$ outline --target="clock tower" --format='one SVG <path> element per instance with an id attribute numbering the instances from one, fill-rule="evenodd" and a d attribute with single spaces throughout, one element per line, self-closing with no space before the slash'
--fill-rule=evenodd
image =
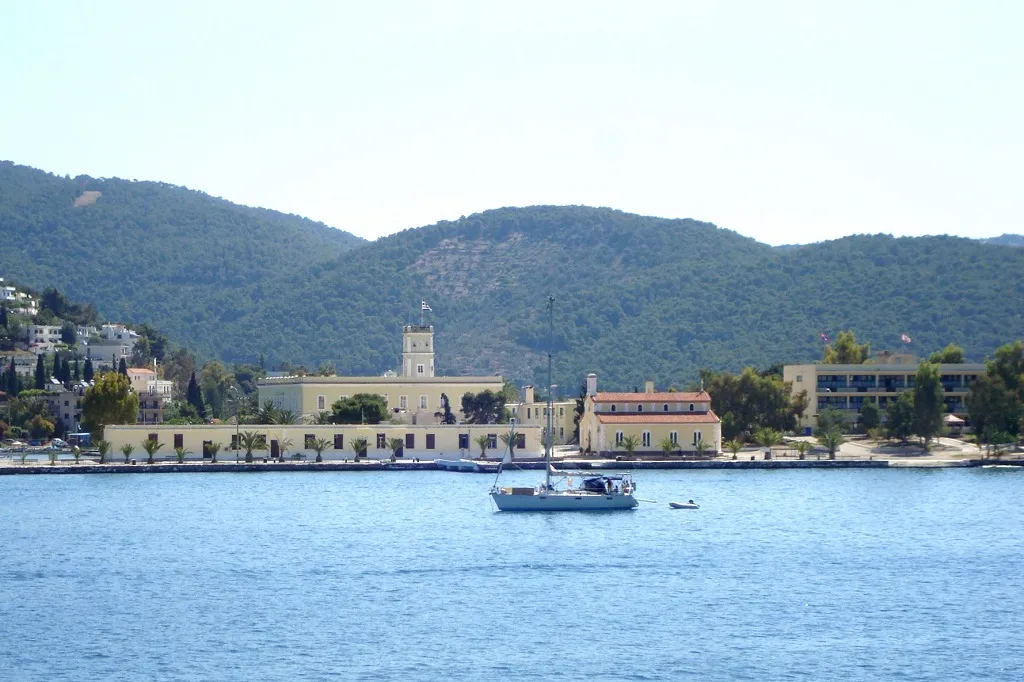
<path id="1" fill-rule="evenodd" d="M 402 373 L 403 377 L 420 378 L 434 377 L 434 360 L 433 327 L 429 325 L 406 325 L 403 329 L 403 366 Z"/>

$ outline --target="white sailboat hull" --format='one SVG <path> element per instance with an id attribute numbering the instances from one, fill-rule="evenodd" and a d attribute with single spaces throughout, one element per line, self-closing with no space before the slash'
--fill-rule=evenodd
<path id="1" fill-rule="evenodd" d="M 611 494 L 596 494 L 588 492 L 560 490 L 537 494 L 513 494 L 502 492 L 492 492 L 491 496 L 499 510 L 504 511 L 598 511 L 631 509 L 638 506 L 638 501 L 630 494 L 615 493 Z"/>

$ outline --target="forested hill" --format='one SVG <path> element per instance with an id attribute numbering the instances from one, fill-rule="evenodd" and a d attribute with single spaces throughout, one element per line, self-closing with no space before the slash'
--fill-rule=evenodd
<path id="1" fill-rule="evenodd" d="M 214 329 L 229 319 L 239 319 L 282 280 L 290 278 L 316 263 L 333 259 L 366 240 L 298 216 L 236 205 L 200 192 L 162 183 L 79 177 L 62 177 L 0 160 L 0 276 L 36 287 L 55 285 L 75 300 L 90 301 L 111 318 L 140 322 L 159 320 L 161 325 L 180 330 L 200 325 Z"/>
<path id="2" fill-rule="evenodd" d="M 177 188 L 116 181 L 63 180 L 39 174 L 64 190 L 19 189 L 0 177 L 0 235 L 11 248 L 0 249 L 0 273 L 33 287 L 55 286 L 123 321 L 146 321 L 200 353 L 230 361 L 253 361 L 263 352 L 271 366 L 285 360 L 313 367 L 330 360 L 345 374 L 379 373 L 399 365 L 401 324 L 418 321 L 421 298 L 434 308 L 427 319 L 436 326 L 440 373 L 500 373 L 522 382 L 544 383 L 547 295 L 555 295 L 556 383 L 572 394 L 587 371 L 598 371 L 602 387 L 630 388 L 651 377 L 661 385 L 681 386 L 695 379 L 699 368 L 730 369 L 820 358 L 819 333 L 851 329 L 877 349 L 897 349 L 902 332 L 914 338 L 910 348 L 922 355 L 951 343 L 962 344 L 971 359 L 980 359 L 1006 341 L 1024 337 L 1024 250 L 953 237 L 902 238 L 859 236 L 791 249 L 776 249 L 707 223 L 637 216 L 609 209 L 566 207 L 503 208 L 404 232 L 347 250 L 353 238 L 298 218 L 234 206 Z M 68 206 L 91 181 L 104 193 L 94 205 L 69 210 Z M 177 202 L 170 197 L 187 197 L 223 217 L 223 225 L 208 228 L 186 199 Z M 154 211 L 132 212 L 120 189 L 150 195 Z"/>

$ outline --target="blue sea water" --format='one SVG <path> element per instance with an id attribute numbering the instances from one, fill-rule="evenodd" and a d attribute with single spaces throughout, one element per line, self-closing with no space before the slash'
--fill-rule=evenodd
<path id="1" fill-rule="evenodd" d="M 516 514 L 493 512 L 487 493 L 493 477 L 439 472 L 1 476 L 0 484 L 0 680 L 831 680 L 1018 680 L 1024 678 L 1024 509 L 1024 469 L 967 470 L 672 471 L 639 473 L 639 497 L 656 500 L 632 511 L 595 514 Z M 693 498 L 702 505 L 699 511 L 669 510 L 667 502 Z M 534 484 L 539 472 L 515 472 L 502 482 Z"/>

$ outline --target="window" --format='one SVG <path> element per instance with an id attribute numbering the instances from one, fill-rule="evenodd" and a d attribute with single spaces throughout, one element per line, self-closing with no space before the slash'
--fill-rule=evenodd
<path id="1" fill-rule="evenodd" d="M 678 433 L 679 432 L 673 431 L 669 433 L 669 440 L 674 444 L 678 444 Z"/>
<path id="2" fill-rule="evenodd" d="M 496 434 L 487 434 L 487 447 L 491 449 L 497 448 L 497 438 Z"/>
<path id="3" fill-rule="evenodd" d="M 519 449 L 526 449 L 526 433 L 518 433 L 517 436 L 516 447 Z"/>
<path id="4" fill-rule="evenodd" d="M 420 409 L 423 410 L 428 409 L 428 395 L 420 395 Z"/>
<path id="5" fill-rule="evenodd" d="M 413 449 L 415 446 L 415 434 L 411 433 L 406 433 L 405 438 L 404 447 L 406 448 Z"/>
<path id="6" fill-rule="evenodd" d="M 426 434 L 426 449 L 430 450 L 435 449 L 435 434 Z"/>
<path id="7" fill-rule="evenodd" d="M 173 448 L 183 448 L 183 434 L 174 434 L 173 441 L 174 443 Z"/>
<path id="8" fill-rule="evenodd" d="M 424 365 L 422 364 L 417 364 L 417 375 L 423 375 L 424 373 Z"/>
<path id="9" fill-rule="evenodd" d="M 463 433 L 464 434 L 459 434 L 458 439 L 458 447 L 461 449 L 469 449 L 469 434 Z"/>
<path id="10" fill-rule="evenodd" d="M 403 395 L 399 397 L 399 408 L 402 410 L 408 410 L 408 396 Z"/>
<path id="11" fill-rule="evenodd" d="M 640 404 L 638 405 L 637 406 L 637 412 L 642 412 L 643 410 L 643 406 L 644 405 Z"/>
<path id="12" fill-rule="evenodd" d="M 312 445 L 315 439 L 315 434 L 304 434 L 304 449 L 312 449 Z"/>
<path id="13" fill-rule="evenodd" d="M 559 427 L 559 437 L 560 439 L 564 439 L 564 427 Z"/>
<path id="14" fill-rule="evenodd" d="M 347 400 L 349 396 L 347 395 L 340 395 L 339 398 L 339 400 Z"/>
<path id="15" fill-rule="evenodd" d="M 559 407 L 559 417 L 564 416 L 564 407 Z"/>
<path id="16" fill-rule="evenodd" d="M 212 441 L 206 440 L 202 444 L 203 449 L 202 454 L 204 459 L 211 459 L 213 454 L 209 451 L 212 444 Z"/>
<path id="17" fill-rule="evenodd" d="M 148 433 L 148 439 L 159 442 L 158 441 L 158 434 L 154 433 L 150 433 L 149 435 Z"/>
<path id="18" fill-rule="evenodd" d="M 664 404 L 663 407 L 663 412 L 668 412 L 669 410 L 669 406 L 668 404 Z"/>
<path id="19" fill-rule="evenodd" d="M 642 443 L 643 447 L 651 447 L 651 431 L 643 431 L 642 434 Z"/>
<path id="20" fill-rule="evenodd" d="M 338 434 L 334 434 L 334 449 L 339 450 L 344 450 L 344 434 Z"/>
<path id="21" fill-rule="evenodd" d="M 694 411 L 694 405 L 695 404 L 691 403 L 689 405 L 689 411 Z"/>
<path id="22" fill-rule="evenodd" d="M 796 378 L 796 382 L 801 383 L 803 382 L 803 376 L 801 375 L 797 375 Z"/>
<path id="23" fill-rule="evenodd" d="M 617 445 L 621 445 L 624 439 L 624 434 L 622 431 L 619 431 L 615 432 L 615 444 Z"/>
<path id="24" fill-rule="evenodd" d="M 693 444 L 696 445 L 698 441 L 702 440 L 701 432 L 699 431 L 695 431 L 693 435 Z"/>
<path id="25" fill-rule="evenodd" d="M 317 395 L 317 409 L 323 411 L 321 410 L 326 410 L 326 396 L 322 395 Z"/>
<path id="26" fill-rule="evenodd" d="M 531 408 L 528 407 L 527 410 L 527 419 L 530 419 L 531 417 Z"/>
<path id="27" fill-rule="evenodd" d="M 234 450 L 239 450 L 238 437 L 236 434 L 231 434 L 231 441 L 229 449 Z"/>
<path id="28" fill-rule="evenodd" d="M 376 436 L 376 445 L 377 449 L 382 449 L 386 447 L 386 434 L 378 433 Z"/>
<path id="29" fill-rule="evenodd" d="M 616 410 L 616 405 L 612 404 L 614 405 L 611 405 L 611 412 L 615 412 Z"/>

